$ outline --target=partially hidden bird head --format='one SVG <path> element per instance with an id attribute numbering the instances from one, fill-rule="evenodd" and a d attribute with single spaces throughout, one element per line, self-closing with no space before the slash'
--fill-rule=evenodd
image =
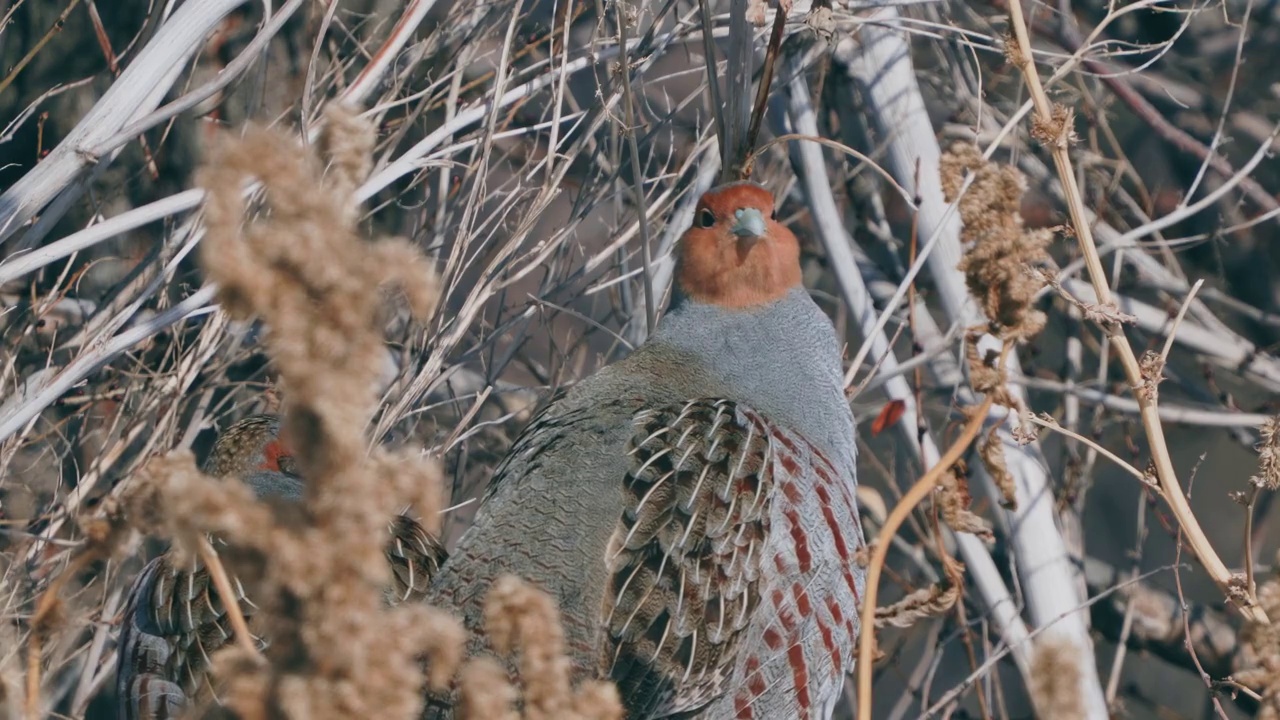
<path id="1" fill-rule="evenodd" d="M 801 283 L 798 240 L 790 230 L 776 220 L 773 194 L 758 184 L 744 181 L 722 185 L 711 189 L 698 201 L 692 225 L 682 238 L 677 259 L 676 280 L 684 294 L 695 301 L 733 309 L 748 309 L 778 300 Z"/>
<path id="2" fill-rule="evenodd" d="M 280 419 L 275 415 L 260 414 L 246 417 L 234 423 L 220 434 L 205 465 L 205 473 L 218 477 L 234 474 L 241 475 L 264 471 L 296 476 L 297 470 L 293 454 L 280 436 Z"/>

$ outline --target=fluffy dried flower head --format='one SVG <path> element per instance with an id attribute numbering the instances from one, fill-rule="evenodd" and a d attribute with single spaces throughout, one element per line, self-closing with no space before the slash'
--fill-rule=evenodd
<path id="1" fill-rule="evenodd" d="M 271 641 L 265 651 L 268 668 L 230 658 L 221 665 L 224 706 L 243 717 L 416 718 L 421 712 L 423 677 L 417 658 L 430 655 L 432 671 L 451 676 L 460 655 L 461 629 L 427 608 L 385 608 L 382 592 L 391 575 L 383 551 L 387 523 L 407 500 L 420 507 L 438 508 L 439 469 L 415 455 L 379 451 L 367 458 L 365 427 L 376 405 L 376 379 L 385 352 L 377 324 L 384 284 L 399 284 L 420 316 L 433 311 L 438 295 L 433 269 L 411 244 L 396 240 L 368 243 L 355 232 L 358 210 L 352 192 L 368 170 L 374 131 L 347 110 L 330 110 L 323 146 L 330 150 L 328 177 L 320 160 L 283 133 L 251 128 L 241 140 L 227 140 L 199 178 L 207 189 L 208 236 L 201 251 L 205 269 L 218 284 L 224 307 L 237 315 L 261 317 L 269 326 L 268 349 L 285 389 L 286 436 L 308 485 L 304 508 L 283 522 L 240 483 L 214 481 L 197 472 L 188 454 L 153 462 L 138 484 L 135 506 L 148 521 L 166 524 L 170 533 L 218 532 L 225 542 L 226 565 L 243 582 L 258 608 L 254 619 Z M 241 183 L 252 177 L 264 184 L 265 208 L 250 221 Z"/>
<path id="2" fill-rule="evenodd" d="M 494 649 L 503 655 L 519 655 L 518 669 L 523 688 L 524 718 L 529 720 L 622 720 L 621 703 L 611 683 L 590 681 L 582 684 L 576 693 L 570 691 L 571 664 L 564 651 L 564 636 L 556 605 L 548 594 L 509 574 L 498 579 L 490 589 L 484 612 L 485 631 Z M 462 699 L 462 705 L 476 706 L 482 701 Z"/>
<path id="3" fill-rule="evenodd" d="M 376 376 L 386 350 L 374 325 L 381 298 L 378 287 L 393 282 L 403 286 L 419 314 L 429 313 L 438 294 L 434 271 L 422 256 L 404 241 L 366 242 L 356 234 L 351 190 L 368 159 L 344 156 L 333 157 L 333 172 L 324 179 L 321 161 L 283 133 L 251 128 L 238 140 L 225 140 L 197 180 L 209 190 L 206 211 L 209 232 L 201 252 L 202 266 L 219 287 L 223 306 L 238 316 L 260 316 L 272 330 L 271 353 L 289 397 L 302 396 L 318 410 L 316 420 L 322 422 L 338 417 L 353 420 L 372 411 Z M 324 145 L 347 153 L 368 147 L 367 134 L 346 110 L 331 110 Z M 245 225 L 247 209 L 240 183 L 254 177 L 263 183 L 269 220 Z M 361 442 L 325 448 L 329 453 L 364 453 Z M 350 464 L 354 457 L 333 457 L 335 464 Z"/>
<path id="4" fill-rule="evenodd" d="M 495 658 L 479 657 L 468 662 L 461 671 L 458 682 L 459 699 L 456 711 L 460 720 L 519 720 L 520 716 L 514 708 L 518 695 L 515 688 L 508 679 L 506 669 Z"/>
<path id="5" fill-rule="evenodd" d="M 1257 474 L 1251 477 L 1251 481 L 1259 487 L 1274 490 L 1280 489 L 1280 414 L 1271 418 L 1259 428 L 1261 441 L 1258 446 L 1259 452 L 1259 470 Z"/>
<path id="6" fill-rule="evenodd" d="M 1083 720 L 1086 716 L 1082 700 L 1080 671 L 1077 656 L 1081 650 L 1067 638 L 1052 634 L 1043 634 L 1036 639 L 1031 667 L 1030 691 L 1035 704 L 1038 716 L 1058 720 Z"/>
<path id="7" fill-rule="evenodd" d="M 1044 285 L 1037 274 L 1028 270 L 1051 262 L 1046 250 L 1053 236 L 1048 230 L 1028 231 L 1023 225 L 1020 208 L 1026 182 L 1016 169 L 988 162 L 972 144 L 956 144 L 942 156 L 940 173 L 945 196 L 953 203 L 959 195 L 967 172 L 974 172 L 974 181 L 958 202 L 963 224 L 962 238 L 971 245 L 958 266 L 964 272 L 969 291 L 981 304 L 994 332 L 1005 339 L 1026 340 L 1039 333 L 1046 322 L 1044 314 L 1033 307 L 1034 297 Z"/>
<path id="8" fill-rule="evenodd" d="M 242 483 L 220 481 L 206 476 L 197 469 L 190 451 L 178 451 L 150 460 L 135 476 L 122 498 L 130 520 L 141 530 L 174 539 L 174 563 L 185 565 L 194 554 L 197 540 L 203 533 L 214 533 L 236 538 L 247 547 L 269 543 L 268 532 L 276 522 L 267 504 L 257 502 L 251 489 Z"/>

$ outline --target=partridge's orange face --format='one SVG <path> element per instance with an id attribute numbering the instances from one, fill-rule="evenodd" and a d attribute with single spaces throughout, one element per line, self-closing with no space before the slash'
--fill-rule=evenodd
<path id="1" fill-rule="evenodd" d="M 296 474 L 296 468 L 292 451 L 285 445 L 283 440 L 277 438 L 267 443 L 262 449 L 263 461 L 255 470 L 268 470 L 290 474 Z"/>
<path id="2" fill-rule="evenodd" d="M 204 471 L 214 477 L 263 470 L 280 472 L 297 475 L 297 468 L 292 451 L 280 434 L 280 419 L 272 415 L 261 414 L 249 416 L 233 424 L 220 434 L 212 450 Z"/>
<path id="3" fill-rule="evenodd" d="M 768 190 L 749 181 L 714 187 L 699 200 L 693 224 L 682 238 L 677 261 L 676 279 L 683 292 L 693 300 L 734 309 L 745 309 L 778 300 L 801 282 L 798 241 L 786 227 L 777 222 L 774 211 L 774 198 Z"/>

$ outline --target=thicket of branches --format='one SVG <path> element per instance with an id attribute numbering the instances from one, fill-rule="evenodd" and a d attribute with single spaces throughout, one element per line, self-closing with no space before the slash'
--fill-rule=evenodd
<path id="1" fill-rule="evenodd" d="M 670 291 L 673 245 L 720 169 L 698 2 L 365 0 L 0 0 L 0 716 L 112 717 L 115 637 L 128 584 L 160 545 L 131 531 L 122 506 L 174 449 L 204 455 L 218 429 L 249 413 L 316 402 L 315 379 L 378 394 L 350 406 L 342 446 L 385 445 L 416 461 L 438 460 L 446 510 L 421 504 L 449 542 L 465 529 L 490 472 L 540 402 L 643 341 Z M 806 282 L 847 341 L 849 391 L 859 423 L 861 502 L 878 587 L 871 713 L 873 717 L 1280 717 L 1280 512 L 1271 499 L 1280 482 L 1280 313 L 1276 74 L 1280 5 L 1261 1 L 882 2 L 795 0 L 787 14 L 753 177 L 777 193 L 781 217 L 802 238 Z M 276 127 L 307 153 L 338 104 L 376 127 L 370 166 L 339 175 L 355 236 L 406 238 L 387 268 L 350 268 L 378 298 L 324 295 L 343 319 L 283 313 L 272 328 L 267 301 L 224 307 L 213 279 L 236 274 L 199 261 L 201 244 L 218 230 L 196 176 L 222 134 L 238 135 L 252 122 Z M 312 367 L 272 345 L 316 330 L 362 342 L 356 372 Z M 779 5 L 753 0 L 747 12 L 759 73 Z M 290 257 L 312 280 L 355 261 L 318 242 L 319 257 Z M 541 626 L 551 610 L 509 587 L 505 602 L 530 609 L 513 634 Z M 718 46 L 730 36 L 729 1 L 709 7 Z M 366 461 L 354 454 L 333 473 L 390 462 L 380 447 Z M 404 478 L 389 478 L 385 513 L 407 499 Z M 955 465 L 937 462 L 962 434 L 975 440 Z M 405 276 L 430 264 L 439 281 L 427 291 Z M 377 278 L 400 281 L 409 299 L 377 289 Z M 855 714 L 854 678 L 837 717 Z M 477 668 L 470 680 L 487 688 L 494 668 Z M 609 702 L 599 687 L 582 702 Z"/>

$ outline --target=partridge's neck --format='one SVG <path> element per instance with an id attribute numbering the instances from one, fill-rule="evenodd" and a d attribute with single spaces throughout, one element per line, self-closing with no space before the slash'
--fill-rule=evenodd
<path id="1" fill-rule="evenodd" d="M 843 392 L 840 350 L 831 322 L 802 288 L 796 287 L 776 302 L 745 310 L 733 310 L 694 301 L 678 295 L 654 334 L 652 342 L 671 346 L 694 357 L 736 394 L 733 399 L 744 402 L 774 421 L 784 425 L 810 439 L 851 472 L 854 459 L 854 422 Z"/>

